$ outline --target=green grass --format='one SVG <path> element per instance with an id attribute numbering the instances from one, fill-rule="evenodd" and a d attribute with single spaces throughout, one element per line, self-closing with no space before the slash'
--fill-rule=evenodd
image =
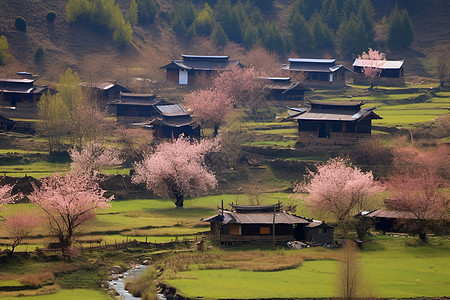
<path id="1" fill-rule="evenodd" d="M 44 151 L 26 150 L 21 149 L 0 149 L 0 154 L 45 154 L 48 152 Z"/>
<path id="2" fill-rule="evenodd" d="M 296 141 L 260 141 L 256 142 L 248 142 L 247 145 L 260 146 L 274 146 L 283 147 L 287 147 L 291 148 L 295 146 Z"/>
<path id="3" fill-rule="evenodd" d="M 18 282 L 20 281 L 14 280 L 0 280 L 0 287 L 13 287 L 22 286 L 22 283 Z"/>
<path id="4" fill-rule="evenodd" d="M 23 177 L 26 175 L 32 176 L 36 178 L 40 178 L 51 175 L 56 172 L 67 172 L 70 168 L 70 163 L 53 163 L 42 161 L 38 162 L 33 162 L 28 164 L 18 165 L 0 165 L 0 174 L 6 174 L 7 176 L 18 177 Z"/>
<path id="5" fill-rule="evenodd" d="M 363 101 L 367 103 L 378 102 L 383 101 L 402 100 L 409 99 L 413 99 L 421 95 L 422 94 L 414 93 L 411 93 L 407 94 L 390 94 L 366 96 L 356 96 L 351 98 L 343 97 L 339 97 L 328 99 L 326 100 L 335 101 Z"/>
<path id="6" fill-rule="evenodd" d="M 184 295 L 194 297 L 217 298 L 225 297 L 230 298 L 281 298 L 308 297 L 315 298 L 336 296 L 337 262 L 332 260 L 316 260 L 312 261 L 304 261 L 302 265 L 294 269 L 271 272 L 242 271 L 235 269 L 203 270 L 194 267 L 189 271 L 179 272 L 180 278 L 168 280 L 168 283 L 180 290 Z M 450 296 L 450 258 L 448 254 L 450 249 L 448 241 L 444 246 L 429 245 L 413 247 L 405 247 L 405 240 L 402 238 L 373 241 L 380 248 L 376 251 L 363 251 L 360 261 L 363 269 L 363 289 L 372 297 L 435 297 Z M 306 249 L 304 253 L 311 251 L 324 251 L 321 249 Z"/>
<path id="7" fill-rule="evenodd" d="M 60 299 L 68 300 L 91 299 L 105 300 L 109 300 L 112 298 L 107 295 L 102 291 L 98 290 L 82 289 L 63 289 L 54 294 L 44 295 L 38 295 L 31 298 L 29 296 L 17 297 L 5 297 L 1 299 L 8 300 L 22 299 L 45 300 L 62 300 Z"/>
<path id="8" fill-rule="evenodd" d="M 262 272 L 242 271 L 234 269 L 216 270 L 198 270 L 183 272 L 179 273 L 183 276 L 187 276 L 193 279 L 176 279 L 168 281 L 170 285 L 174 286 L 187 296 L 191 296 L 209 298 L 237 298 L 244 299 L 267 298 L 277 298 L 312 297 L 316 298 L 325 297 L 329 297 L 334 295 L 334 283 L 337 264 L 335 261 L 323 260 L 316 261 L 305 261 L 301 267 L 291 270 L 272 272 Z"/>

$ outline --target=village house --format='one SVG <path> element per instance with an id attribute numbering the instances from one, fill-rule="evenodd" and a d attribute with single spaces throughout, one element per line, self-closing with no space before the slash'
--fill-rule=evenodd
<path id="1" fill-rule="evenodd" d="M 359 139 L 367 138 L 371 136 L 372 119 L 380 119 L 382 118 L 372 111 L 376 108 L 361 108 L 364 102 L 339 102 L 327 103 L 315 101 L 309 101 L 310 108 L 290 108 L 289 112 L 290 116 L 284 120 L 296 121 L 298 124 L 298 141 L 295 147 L 326 146 L 354 146 Z"/>
<path id="2" fill-rule="evenodd" d="M 267 77 L 263 79 L 267 82 L 266 86 L 269 91 L 267 96 L 268 100 L 277 101 L 292 101 L 301 102 L 305 100 L 305 92 L 311 91 L 311 89 L 300 82 L 292 82 L 290 77 Z"/>
<path id="3" fill-rule="evenodd" d="M 92 99 L 97 101 L 107 103 L 105 102 L 111 101 L 120 97 L 120 93 L 130 93 L 131 91 L 124 87 L 114 82 L 106 81 L 107 82 L 96 83 L 92 83 L 84 82 L 80 84 L 82 88 L 84 93 Z"/>
<path id="4" fill-rule="evenodd" d="M 187 112 L 180 104 L 168 102 L 152 94 L 142 94 L 126 93 L 120 92 L 120 99 L 109 103 L 110 110 L 116 117 L 118 122 L 127 124 L 131 124 L 145 128 L 154 130 L 154 136 L 158 138 L 168 138 L 177 137 L 182 134 L 187 137 L 200 138 L 200 128 L 191 116 L 192 112 Z"/>
<path id="5" fill-rule="evenodd" d="M 1 102 L 6 103 L 12 107 L 16 107 L 19 103 L 24 104 L 34 104 L 38 101 L 42 94 L 48 91 L 48 87 L 44 85 L 36 85 L 34 84 L 38 77 L 31 78 L 0 78 L 0 98 Z"/>
<path id="6" fill-rule="evenodd" d="M 166 80 L 176 82 L 181 85 L 190 85 L 195 83 L 199 78 L 203 79 L 208 78 L 220 72 L 226 71 L 238 66 L 242 67 L 239 61 L 230 61 L 228 56 L 217 56 L 191 55 L 181 54 L 183 60 L 174 60 L 167 65 L 161 67 L 161 69 L 166 69 Z"/>
<path id="7" fill-rule="evenodd" d="M 326 86 L 326 88 L 340 88 L 345 87 L 346 81 L 346 72 L 353 72 L 341 64 L 336 65 L 336 59 L 301 58 L 288 58 L 289 63 L 284 65 L 281 69 L 286 73 L 290 74 L 291 76 L 299 73 L 303 73 L 305 77 L 305 83 L 312 87 L 321 87 Z"/>
<path id="8" fill-rule="evenodd" d="M 8 131 L 12 129 L 14 122 L 10 119 L 1 115 L 0 116 L 0 131 Z"/>
<path id="9" fill-rule="evenodd" d="M 405 86 L 404 73 L 404 60 L 393 61 L 391 60 L 378 60 L 380 61 L 355 59 L 353 63 L 353 68 L 354 72 L 353 76 L 353 80 L 355 84 L 367 84 L 367 79 L 364 75 L 364 67 L 375 67 L 381 69 L 381 72 L 379 76 L 375 78 L 375 84 L 381 84 L 385 86 Z"/>
<path id="10" fill-rule="evenodd" d="M 297 240 L 307 242 L 313 244 L 321 244 L 332 243 L 334 238 L 334 228 L 324 222 L 316 221 L 297 216 L 288 212 L 283 211 L 281 203 L 262 206 L 247 206 L 230 204 L 232 210 L 219 209 L 218 214 L 201 220 L 201 222 L 210 222 L 210 234 L 212 239 L 216 242 L 223 245 L 250 242 L 265 242 L 286 243 L 289 241 Z"/>

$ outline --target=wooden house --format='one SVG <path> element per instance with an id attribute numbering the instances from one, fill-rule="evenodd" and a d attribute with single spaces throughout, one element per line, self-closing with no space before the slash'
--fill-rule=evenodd
<path id="1" fill-rule="evenodd" d="M 38 77 L 34 77 L 32 78 L 23 78 L 19 79 L 13 78 L 6 78 L 0 79 L 0 101 L 10 106 L 15 107 L 21 103 L 25 104 L 27 103 L 32 104 L 37 102 L 41 96 L 43 94 L 48 91 L 48 87 L 44 85 L 36 85 L 34 84 Z"/>
<path id="2" fill-rule="evenodd" d="M 111 101 L 120 97 L 120 93 L 130 93 L 131 91 L 124 87 L 114 82 L 106 81 L 107 82 L 96 83 L 92 83 L 84 82 L 80 84 L 82 87 L 84 93 L 88 95 L 90 98 L 99 102 L 107 102 Z"/>
<path id="3" fill-rule="evenodd" d="M 334 87 L 337 88 L 345 87 L 346 79 L 346 72 L 352 72 L 341 64 L 336 64 L 336 59 L 327 59 L 305 58 L 288 58 L 289 63 L 283 66 L 282 70 L 286 73 L 290 74 L 303 73 L 305 77 L 305 83 L 312 87 L 321 87 L 326 86 L 326 88 Z"/>
<path id="4" fill-rule="evenodd" d="M 205 76 L 208 78 L 217 73 L 229 70 L 240 65 L 239 61 L 230 61 L 228 56 L 216 56 L 194 55 L 181 54 L 183 60 L 174 60 L 167 65 L 161 67 L 161 69 L 166 69 L 166 79 L 169 81 L 176 82 L 181 85 L 187 85 L 194 84 L 198 77 L 204 78 Z"/>
<path id="5" fill-rule="evenodd" d="M 116 115 L 118 122 L 125 123 L 135 123 L 135 125 L 154 130 L 154 136 L 158 138 L 176 138 L 181 134 L 195 138 L 200 138 L 200 128 L 191 116 L 192 112 L 187 112 L 180 104 L 176 103 L 175 104 L 164 100 L 151 94 L 140 94 L 126 93 L 120 92 L 120 99 L 109 103 L 112 113 Z"/>
<path id="6" fill-rule="evenodd" d="M 381 73 L 375 80 L 375 84 L 381 84 L 387 86 L 405 86 L 404 73 L 404 60 L 393 61 L 389 60 L 378 60 L 380 61 L 355 59 L 353 63 L 353 80 L 355 84 L 367 84 L 367 79 L 364 75 L 364 67 L 375 67 L 381 69 Z"/>
<path id="7" fill-rule="evenodd" d="M 4 116 L 0 115 L 0 131 L 7 131 L 11 130 L 14 124 L 14 122 L 10 119 Z"/>
<path id="8" fill-rule="evenodd" d="M 215 241 L 221 244 L 231 244 L 249 242 L 267 242 L 284 243 L 294 240 L 302 240 L 310 242 L 327 243 L 333 242 L 333 227 L 326 225 L 329 232 L 318 231 L 313 233 L 309 233 L 309 225 L 315 222 L 312 220 L 297 216 L 282 210 L 282 205 L 279 203 L 274 205 L 258 206 L 249 206 L 235 205 L 231 204 L 231 210 L 220 209 L 218 214 L 201 220 L 210 223 L 210 228 L 211 238 Z"/>
<path id="9" fill-rule="evenodd" d="M 181 135 L 197 139 L 200 139 L 200 127 L 191 116 L 192 112 L 187 112 L 179 103 L 173 104 L 155 105 L 156 109 L 160 114 L 150 121 L 145 123 L 145 126 L 154 130 L 154 136 L 157 138 L 177 138 Z"/>
<path id="10" fill-rule="evenodd" d="M 311 89 L 303 84 L 299 82 L 292 82 L 290 77 L 268 77 L 263 79 L 267 82 L 266 86 L 269 91 L 267 98 L 273 101 L 293 101 L 300 102 L 305 100 L 305 92 L 311 91 Z"/>
<path id="11" fill-rule="evenodd" d="M 376 108 L 361 108 L 362 102 L 340 102 L 326 103 L 313 101 L 309 101 L 310 108 L 291 108 L 290 116 L 284 120 L 296 121 L 298 124 L 298 132 L 299 136 L 297 146 L 311 146 L 318 145 L 323 146 L 327 145 L 332 146 L 354 146 L 359 139 L 365 138 L 369 138 L 371 134 L 372 119 L 380 119 L 382 118 L 372 111 Z"/>

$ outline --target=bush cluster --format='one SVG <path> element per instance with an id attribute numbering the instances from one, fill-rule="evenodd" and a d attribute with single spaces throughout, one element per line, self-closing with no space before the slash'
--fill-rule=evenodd
<path id="1" fill-rule="evenodd" d="M 46 18 L 49 23 L 54 23 L 55 17 L 56 19 L 56 13 L 53 11 L 49 11 L 47 14 Z"/>
<path id="2" fill-rule="evenodd" d="M 15 19 L 15 28 L 20 31 L 25 32 L 26 32 L 27 24 L 26 20 L 23 17 L 19 16 Z"/>

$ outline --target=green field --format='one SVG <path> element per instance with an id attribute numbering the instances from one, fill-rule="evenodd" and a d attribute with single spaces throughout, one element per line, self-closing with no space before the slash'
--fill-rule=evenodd
<path id="1" fill-rule="evenodd" d="M 63 289 L 53 294 L 41 295 L 33 296 L 31 299 L 35 300 L 62 300 L 60 299 L 69 300 L 90 299 L 107 300 L 111 300 L 111 297 L 107 295 L 102 291 L 98 290 L 80 289 Z M 31 297 L 27 296 L 17 297 L 3 297 L 1 298 L 7 300 L 22 299 L 29 299 Z"/>
<path id="2" fill-rule="evenodd" d="M 334 260 L 306 260 L 301 266 L 294 269 L 271 272 L 246 271 L 234 269 L 203 270 L 193 266 L 190 271 L 179 272 L 179 279 L 167 280 L 170 284 L 180 290 L 185 296 L 211 298 L 309 298 L 332 297 L 336 296 L 336 284 L 338 262 Z M 450 246 L 448 242 L 443 246 L 427 246 L 405 247 L 403 239 L 401 246 L 389 246 L 391 240 L 382 242 L 387 249 L 372 251 L 363 251 L 360 259 L 363 270 L 363 288 L 366 296 L 395 298 L 422 297 L 435 297 L 450 296 Z M 291 251 L 305 253 L 321 250 L 321 249 L 292 250 Z M 336 250 L 328 250 L 333 255 Z M 280 252 L 281 256 L 290 255 Z"/>

